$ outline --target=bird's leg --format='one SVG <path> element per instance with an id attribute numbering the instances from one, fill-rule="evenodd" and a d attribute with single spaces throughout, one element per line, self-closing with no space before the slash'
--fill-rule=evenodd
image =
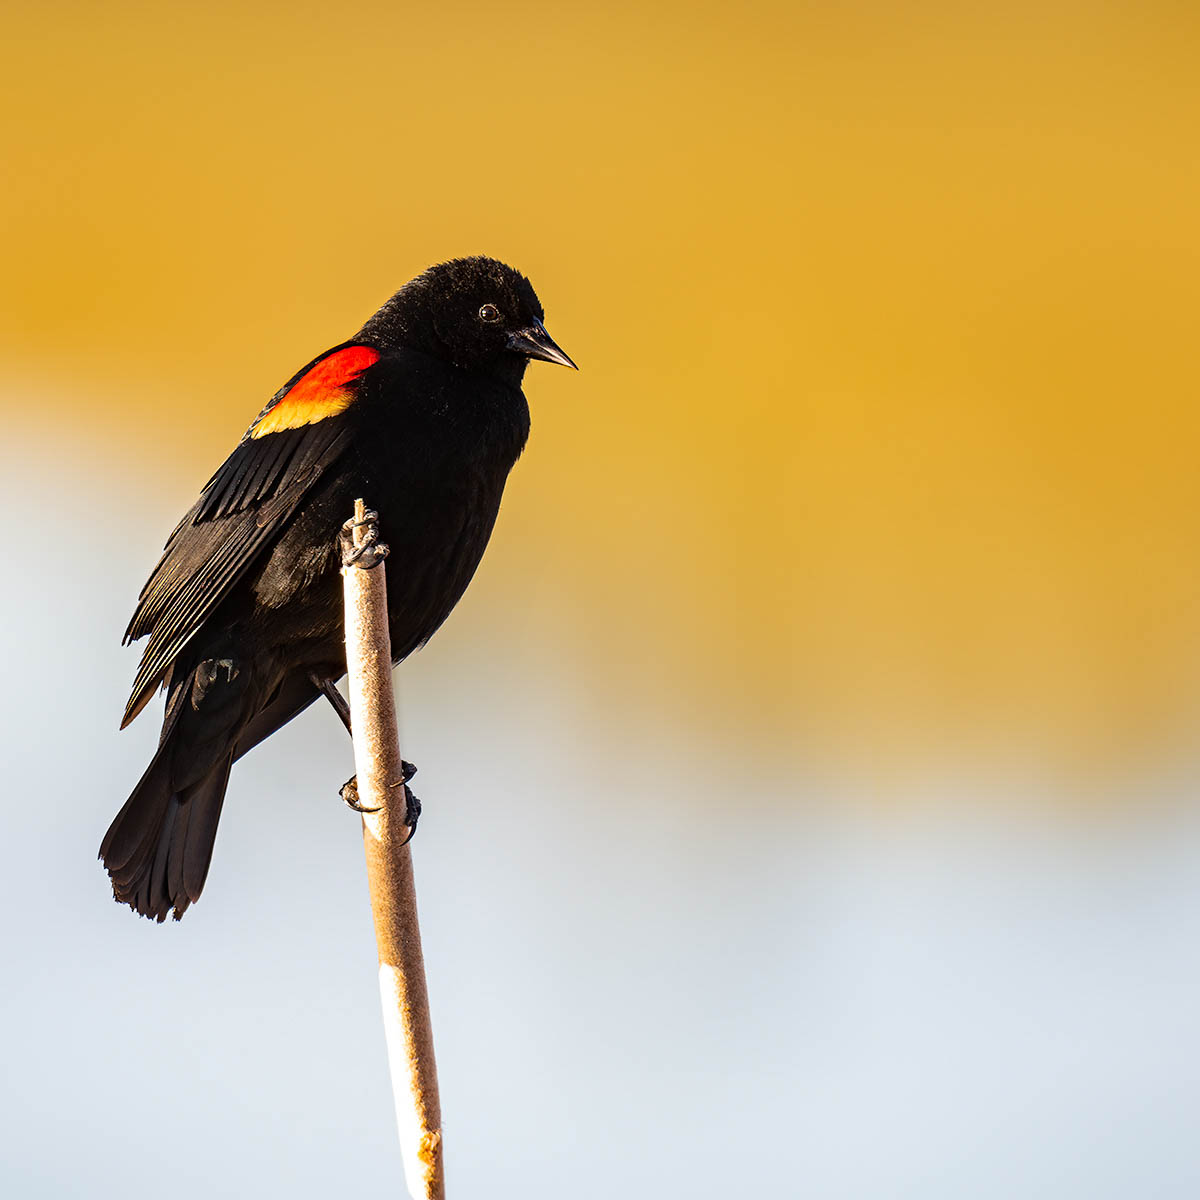
<path id="1" fill-rule="evenodd" d="M 352 724 L 350 708 L 346 701 L 332 681 L 321 679 L 312 673 L 309 677 L 320 693 L 326 697 L 346 729 L 352 735 Z M 412 763 L 402 760 L 403 781 L 407 783 L 417 774 L 417 767 Z"/>
<path id="2" fill-rule="evenodd" d="M 389 548 L 384 544 L 379 542 L 379 532 L 376 522 L 379 514 L 372 510 L 366 510 L 361 521 L 351 519 L 344 523 L 339 534 L 342 563 L 343 567 L 357 566 L 370 569 L 388 556 Z M 363 528 L 361 541 L 357 538 L 356 531 Z"/>
<path id="3" fill-rule="evenodd" d="M 322 680 L 314 674 L 309 678 L 322 694 L 326 697 L 348 732 L 352 734 L 351 714 L 349 706 L 331 680 Z M 406 818 L 406 822 L 413 830 L 421 810 L 420 802 L 406 785 L 417 773 L 417 766 L 405 760 L 401 760 L 402 778 L 396 786 L 404 785 L 408 811 L 411 821 Z M 348 780 L 338 792 L 346 805 L 359 812 L 375 812 L 379 809 L 362 807 L 359 803 L 357 792 L 357 775 Z"/>
<path id="4" fill-rule="evenodd" d="M 320 693 L 324 695 L 331 705 L 349 734 L 353 735 L 350 709 L 348 704 L 332 681 L 328 679 L 322 679 L 313 673 L 308 676 Z"/>

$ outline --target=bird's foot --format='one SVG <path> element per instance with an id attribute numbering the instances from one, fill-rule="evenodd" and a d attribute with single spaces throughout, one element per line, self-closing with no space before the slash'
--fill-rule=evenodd
<path id="1" fill-rule="evenodd" d="M 239 677 L 240 671 L 237 661 L 227 658 L 221 659 L 206 659 L 198 664 L 193 675 L 190 697 L 192 707 L 198 711 L 212 689 L 224 674 L 224 684 L 231 684 Z"/>
<path id="2" fill-rule="evenodd" d="M 422 809 L 421 801 L 417 798 L 408 784 L 418 770 L 414 765 L 402 760 L 402 778 L 390 786 L 394 788 L 402 788 L 406 805 L 405 824 L 411 831 L 403 844 L 410 842 L 415 832 Z M 339 794 L 348 807 L 360 813 L 375 813 L 380 811 L 379 807 L 367 807 L 362 805 L 359 800 L 357 785 L 357 775 L 348 780 L 340 790 Z"/>
<path id="3" fill-rule="evenodd" d="M 366 510 L 361 521 L 352 519 L 344 523 L 339 534 L 342 563 L 343 567 L 357 566 L 369 569 L 387 557 L 390 549 L 384 544 L 379 542 L 379 531 L 377 525 L 378 513 L 372 510 Z M 363 530 L 360 542 L 356 531 Z"/>
<path id="4" fill-rule="evenodd" d="M 409 833 L 402 845 L 407 845 L 415 835 L 417 825 L 422 809 L 421 801 L 415 795 L 406 782 L 403 780 L 391 786 L 402 786 L 406 804 L 405 824 L 409 829 Z"/>
<path id="5" fill-rule="evenodd" d="M 345 804 L 350 808 L 359 813 L 375 813 L 381 811 L 379 807 L 365 807 L 359 801 L 357 782 L 357 776 L 353 775 L 339 790 L 339 794 Z"/>

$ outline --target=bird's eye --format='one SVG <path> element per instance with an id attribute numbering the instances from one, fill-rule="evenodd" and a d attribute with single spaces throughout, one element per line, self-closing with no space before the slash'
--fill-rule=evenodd
<path id="1" fill-rule="evenodd" d="M 483 305 L 479 311 L 479 318 L 485 322 L 494 322 L 500 319 L 500 313 L 495 305 L 489 303 Z"/>

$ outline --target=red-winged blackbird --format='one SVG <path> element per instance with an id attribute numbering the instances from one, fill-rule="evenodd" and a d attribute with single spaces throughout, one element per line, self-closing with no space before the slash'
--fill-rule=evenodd
<path id="1" fill-rule="evenodd" d="M 450 613 L 471 580 L 491 534 L 507 477 L 529 433 L 529 412 L 520 384 L 529 358 L 575 366 L 546 333 L 542 308 L 527 278 L 497 261 L 474 256 L 433 267 L 403 287 L 350 339 L 309 363 L 272 398 L 171 535 L 126 631 L 126 642 L 150 635 L 121 728 L 134 719 L 161 685 L 168 691 L 159 748 L 144 775 L 113 822 L 99 849 L 118 901 L 161 922 L 172 908 L 176 919 L 198 898 L 205 883 L 231 764 L 323 694 L 336 698 L 332 685 L 346 673 L 339 532 L 360 496 L 381 514 L 382 532 L 398 568 L 389 575 L 388 599 L 392 652 L 397 663 L 428 640 Z"/>

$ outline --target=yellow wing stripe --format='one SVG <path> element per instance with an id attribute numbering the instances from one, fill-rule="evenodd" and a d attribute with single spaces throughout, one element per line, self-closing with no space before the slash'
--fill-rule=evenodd
<path id="1" fill-rule="evenodd" d="M 255 439 L 287 430 L 303 427 L 340 414 L 351 404 L 355 396 L 346 386 L 380 358 L 378 351 L 366 346 L 356 345 L 342 348 L 320 360 L 295 382 L 285 395 L 259 418 L 250 430 L 250 437 Z"/>
<path id="2" fill-rule="evenodd" d="M 352 398 L 348 392 L 339 389 L 332 393 L 306 400 L 300 399 L 291 402 L 287 397 L 263 416 L 254 426 L 250 436 L 255 439 L 271 434 L 308 425 L 341 413 L 349 406 Z"/>

